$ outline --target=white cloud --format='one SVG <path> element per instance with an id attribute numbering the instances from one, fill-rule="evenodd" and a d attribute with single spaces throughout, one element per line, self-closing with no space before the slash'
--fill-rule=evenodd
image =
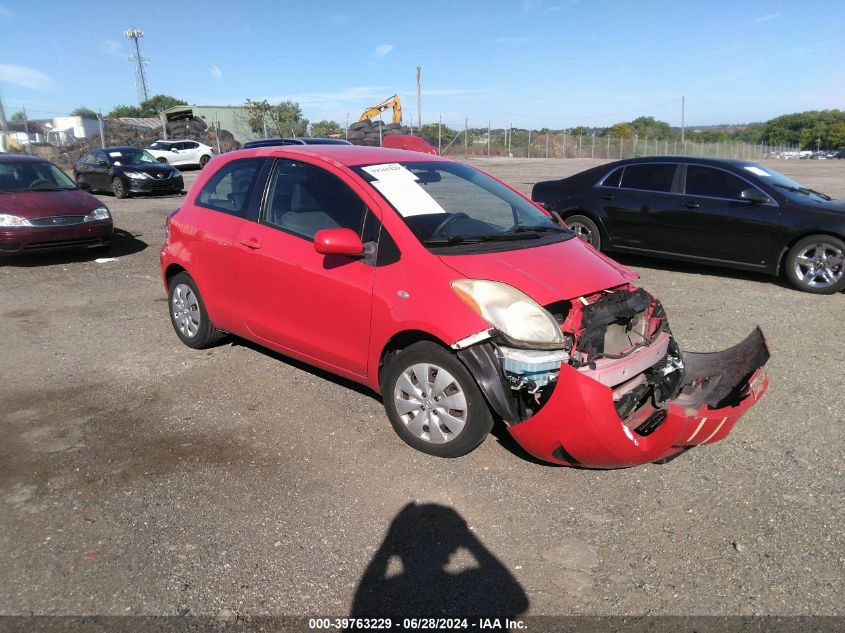
<path id="1" fill-rule="evenodd" d="M 54 79 L 37 70 L 23 66 L 14 65 L 0 64 L 0 81 L 9 83 L 28 88 L 39 90 L 47 90 L 55 85 Z"/>
<path id="2" fill-rule="evenodd" d="M 750 23 L 756 24 L 765 22 L 779 18 L 781 14 L 779 13 L 771 13 L 762 15 L 755 19 Z"/>
<path id="3" fill-rule="evenodd" d="M 394 46 L 390 44 L 381 44 L 375 48 L 371 55 L 373 57 L 379 59 L 383 58 L 394 50 Z"/>
<path id="4" fill-rule="evenodd" d="M 500 37 L 495 40 L 496 44 L 507 45 L 521 44 L 528 41 L 528 37 Z"/>
<path id="5" fill-rule="evenodd" d="M 210 68 L 211 75 L 213 79 L 218 81 L 222 79 L 223 74 L 220 68 L 215 64 Z"/>
<path id="6" fill-rule="evenodd" d="M 122 45 L 118 41 L 114 40 L 107 40 L 101 43 L 101 48 L 106 54 L 111 56 L 122 57 L 126 55 L 126 53 Z"/>

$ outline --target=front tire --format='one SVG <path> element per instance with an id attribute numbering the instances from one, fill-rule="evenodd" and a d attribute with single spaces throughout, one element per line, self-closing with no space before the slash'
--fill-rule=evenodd
<path id="1" fill-rule="evenodd" d="M 798 290 L 816 294 L 832 294 L 845 289 L 845 242 L 841 239 L 828 235 L 812 235 L 798 241 L 789 251 L 785 259 L 785 270 L 787 278 Z"/>
<path id="2" fill-rule="evenodd" d="M 215 327 L 208 315 L 203 300 L 193 279 L 189 274 L 182 272 L 174 276 L 169 282 L 168 295 L 169 312 L 172 324 L 178 337 L 186 346 L 196 349 L 202 349 L 213 346 L 222 336 L 222 332 Z"/>
<path id="3" fill-rule="evenodd" d="M 119 177 L 114 177 L 112 181 L 112 190 L 116 198 L 123 199 L 127 198 L 129 194 L 126 187 L 123 182 Z"/>
<path id="4" fill-rule="evenodd" d="M 209 162 L 210 158 L 210 157 L 206 155 L 202 155 L 200 159 L 199 164 L 200 169 L 204 168 L 207 163 Z"/>
<path id="5" fill-rule="evenodd" d="M 585 215 L 573 214 L 564 218 L 565 223 L 576 233 L 577 237 L 587 242 L 596 249 L 600 251 L 601 243 L 601 236 L 599 228 L 593 220 Z"/>
<path id="6" fill-rule="evenodd" d="M 489 408 L 474 379 L 456 356 L 435 343 L 424 341 L 415 344 L 403 350 L 390 360 L 385 372 L 382 387 L 383 402 L 389 419 L 395 431 L 404 442 L 422 452 L 439 457 L 452 458 L 467 454 L 477 447 L 488 435 L 493 425 L 493 419 Z"/>

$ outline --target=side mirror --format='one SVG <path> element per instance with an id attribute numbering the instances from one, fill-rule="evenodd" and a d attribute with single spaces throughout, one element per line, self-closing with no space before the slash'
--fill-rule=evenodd
<path id="1" fill-rule="evenodd" d="M 764 204 L 770 201 L 768 197 L 758 190 L 753 188 L 749 188 L 742 191 L 740 195 L 741 199 L 754 204 Z"/>
<path id="2" fill-rule="evenodd" d="M 346 228 L 339 228 L 335 229 L 324 229 L 317 232 L 314 238 L 314 248 L 319 254 L 330 255 L 330 254 L 352 256 L 360 256 L 364 254 L 364 248 L 361 240 L 357 233 L 350 229 Z"/>
<path id="3" fill-rule="evenodd" d="M 81 190 L 86 191 L 90 190 L 91 187 L 89 183 L 85 181 L 81 181 L 77 183 L 77 188 Z"/>
<path id="4" fill-rule="evenodd" d="M 178 153 L 179 150 L 176 148 L 171 148 L 170 152 L 171 151 L 173 153 Z"/>

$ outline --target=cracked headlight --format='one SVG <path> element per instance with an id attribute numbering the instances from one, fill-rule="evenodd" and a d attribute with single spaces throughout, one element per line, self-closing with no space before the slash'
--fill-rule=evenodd
<path id="1" fill-rule="evenodd" d="M 500 282 L 470 279 L 460 279 L 452 282 L 451 287 L 460 298 L 481 317 L 512 340 L 523 343 L 546 344 L 564 343 L 563 335 L 558 324 L 552 315 L 529 296 L 514 287 Z"/>

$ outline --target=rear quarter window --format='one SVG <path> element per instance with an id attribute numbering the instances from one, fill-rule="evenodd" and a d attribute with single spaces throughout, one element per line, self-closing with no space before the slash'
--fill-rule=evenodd
<path id="1" fill-rule="evenodd" d="M 231 161 L 219 169 L 206 183 L 197 196 L 195 203 L 199 206 L 240 217 L 246 217 L 247 207 L 259 173 L 264 163 L 265 158 L 250 158 Z"/>

